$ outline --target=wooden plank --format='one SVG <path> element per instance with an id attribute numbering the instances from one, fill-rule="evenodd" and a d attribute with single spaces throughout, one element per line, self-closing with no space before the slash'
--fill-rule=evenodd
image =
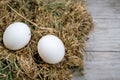
<path id="1" fill-rule="evenodd" d="M 119 7 L 120 5 L 120 0 L 84 0 L 86 1 L 86 5 L 90 6 L 88 7 L 92 6 L 101 7 L 101 6 L 106 7 Z"/>
<path id="2" fill-rule="evenodd" d="M 95 18 L 115 18 L 120 19 L 120 13 L 119 15 L 120 11 L 120 0 L 86 0 L 86 3 L 88 7 L 89 12 L 90 12 L 94 19 Z"/>
<path id="3" fill-rule="evenodd" d="M 87 44 L 86 50 L 89 51 L 120 51 L 120 35 L 119 37 L 120 29 L 120 0 L 86 0 L 86 3 L 88 3 L 88 8 L 90 12 L 93 17 L 94 22 L 95 26 L 95 28 L 93 32 L 90 36 L 90 39 Z"/>
<path id="4" fill-rule="evenodd" d="M 90 34 L 90 38 L 88 42 L 86 44 L 86 51 L 120 51 L 120 34 L 119 36 L 120 32 L 120 20 L 112 19 L 104 19 L 106 20 L 100 19 L 96 19 L 94 20 L 95 24 L 95 28 L 94 31 Z"/>
<path id="5" fill-rule="evenodd" d="M 120 51 L 120 35 L 119 37 L 120 29 L 120 0 L 86 0 L 86 2 L 88 5 L 88 9 L 93 17 L 94 22 L 95 26 L 95 28 L 92 34 L 90 35 L 90 39 L 87 44 L 86 50 L 89 51 Z"/>
<path id="6" fill-rule="evenodd" d="M 120 28 L 119 24 L 120 26 L 120 19 L 109 18 L 107 19 L 103 18 L 99 18 L 97 19 L 93 19 L 95 27 L 95 29 L 101 29 L 105 28 L 106 30 L 106 28 L 115 29 L 115 28 L 119 29 Z"/>
<path id="7" fill-rule="evenodd" d="M 87 58 L 89 57 L 89 58 L 90 59 L 85 59 L 85 75 L 83 77 L 77 76 L 72 79 L 75 80 L 120 80 L 120 75 L 119 77 L 120 73 L 120 55 L 119 57 L 120 53 L 119 52 L 115 53 L 117 52 L 92 52 L 92 58 L 91 56 L 90 58 L 91 55 L 88 55 L 91 53 L 88 53 Z"/>
<path id="8" fill-rule="evenodd" d="M 119 77 L 120 71 L 120 55 L 119 57 L 120 53 L 119 52 L 115 53 L 117 52 L 96 52 L 92 53 L 92 55 L 93 56 L 90 60 L 86 60 L 85 63 L 85 73 L 86 71 L 85 78 L 88 80 L 120 80 L 120 75 Z"/>
<path id="9" fill-rule="evenodd" d="M 72 80 L 120 80 L 120 45 L 120 10 L 120 0 L 85 0 L 87 5 L 88 5 L 88 9 L 91 14 L 93 17 L 95 25 L 95 27 L 94 31 L 90 34 L 90 38 L 86 45 L 87 45 L 86 50 L 91 52 L 87 52 L 87 55 L 85 55 L 85 75 L 81 77 L 79 75 L 72 78 Z M 95 51 L 97 52 L 94 52 Z"/>
<path id="10" fill-rule="evenodd" d="M 120 19 L 120 13 L 119 15 L 120 11 L 120 7 L 116 7 L 112 8 L 108 7 L 89 7 L 89 11 L 93 17 L 94 18 L 115 18 Z"/>

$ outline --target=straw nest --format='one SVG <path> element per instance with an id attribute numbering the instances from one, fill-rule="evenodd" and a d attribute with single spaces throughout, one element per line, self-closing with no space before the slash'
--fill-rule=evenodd
<path id="1" fill-rule="evenodd" d="M 86 8 L 83 1 L 81 0 L 31 0 L 1 0 L 0 3 L 0 80 L 51 80 L 69 80 L 72 76 L 72 71 L 77 70 L 81 72 L 82 75 L 82 73 L 84 64 L 83 61 L 83 57 L 84 47 L 85 43 L 88 38 L 87 36 L 92 28 L 93 28 L 93 24 L 90 16 L 87 12 Z M 59 63 L 54 65 L 45 63 L 39 56 L 37 49 L 37 44 L 39 39 L 46 34 L 52 34 L 58 36 L 63 42 L 65 46 L 65 51 L 66 49 L 64 60 Z M 8 50 L 3 44 L 2 40 L 2 36 L 4 32 L 4 31 L 8 25 L 17 21 L 19 21 L 24 22 L 30 26 L 32 32 L 32 36 L 31 40 L 27 46 L 19 50 L 15 51 Z"/>

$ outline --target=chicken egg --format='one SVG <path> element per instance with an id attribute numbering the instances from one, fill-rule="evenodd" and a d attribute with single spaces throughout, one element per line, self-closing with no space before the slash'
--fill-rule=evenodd
<path id="1" fill-rule="evenodd" d="M 43 61 L 44 61 L 50 64 L 54 64 L 58 63 L 64 58 L 65 52 L 64 44 L 62 42 L 59 38 L 53 35 L 47 35 L 45 36 L 44 36 L 39 40 L 38 45 L 38 50 L 39 54 Z"/>
<path id="2" fill-rule="evenodd" d="M 11 24 L 6 28 L 5 32 L 4 30 L 3 38 L 3 42 L 6 47 L 11 50 L 17 50 L 22 48 L 26 46 L 30 40 L 31 36 L 31 32 L 29 27 L 27 27 L 29 26 L 22 22 L 15 22 Z"/>

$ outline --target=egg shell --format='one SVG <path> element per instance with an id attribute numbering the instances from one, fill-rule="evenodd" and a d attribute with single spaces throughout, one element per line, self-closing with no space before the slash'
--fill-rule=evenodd
<path id="1" fill-rule="evenodd" d="M 13 22 L 15 23 L 10 24 L 6 29 L 3 35 L 3 42 L 6 47 L 11 50 L 17 50 L 22 48 L 26 46 L 30 40 L 31 36 L 31 32 L 29 27 L 27 27 L 29 26 L 22 22 Z"/>
<path id="2" fill-rule="evenodd" d="M 58 63 L 64 58 L 65 52 L 64 44 L 62 42 L 59 38 L 53 35 L 47 35 L 45 36 L 44 36 L 39 40 L 38 45 L 38 51 L 40 56 L 43 60 L 44 61 L 51 64 L 55 64 Z"/>

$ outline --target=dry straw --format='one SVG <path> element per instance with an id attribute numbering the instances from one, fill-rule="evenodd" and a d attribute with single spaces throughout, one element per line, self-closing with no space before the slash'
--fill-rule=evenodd
<path id="1" fill-rule="evenodd" d="M 0 0 L 0 80 L 51 80 L 69 80 L 72 76 L 72 71 L 77 70 L 82 74 L 84 64 L 83 61 L 83 55 L 85 43 L 88 37 L 87 36 L 92 29 L 93 28 L 93 24 L 90 16 L 87 12 L 86 8 L 83 1 L 81 0 Z M 24 22 L 30 26 L 32 32 L 32 36 L 31 40 L 27 46 L 20 50 L 16 51 L 12 51 L 5 48 L 2 41 L 2 36 L 4 31 L 9 24 L 16 21 L 19 21 Z M 43 62 L 39 56 L 37 50 L 37 44 L 39 39 L 46 34 L 53 34 L 59 37 L 63 42 L 66 50 L 64 60 L 58 64 L 53 65 Z"/>

